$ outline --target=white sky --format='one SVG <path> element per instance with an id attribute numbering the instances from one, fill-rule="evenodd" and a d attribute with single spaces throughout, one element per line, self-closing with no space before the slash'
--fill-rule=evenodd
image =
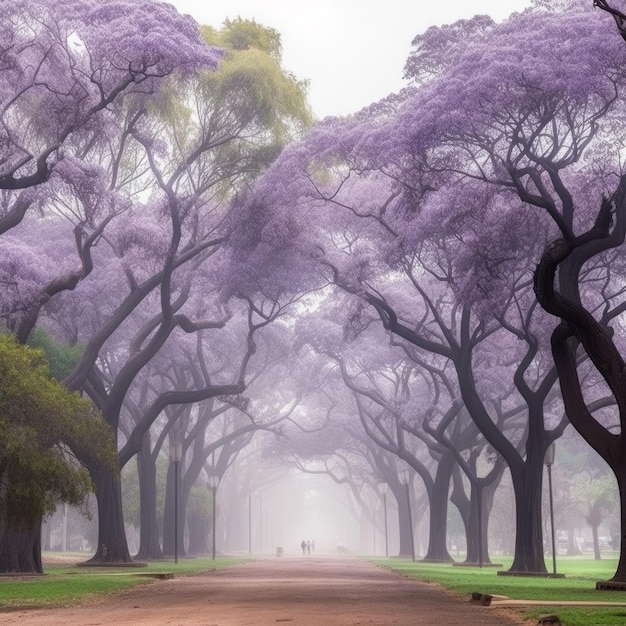
<path id="1" fill-rule="evenodd" d="M 441 25 L 482 13 L 499 20 L 530 5 L 532 0 L 442 0 L 431 2 L 424 0 L 167 0 L 181 12 L 190 14 L 200 23 L 220 27 L 225 19 L 246 18 L 275 29 L 280 33 L 283 47 L 283 66 L 298 78 L 310 80 L 309 99 L 314 113 L 318 118 L 352 113 L 403 87 L 402 73 L 405 61 L 410 51 L 412 38 L 432 25 Z"/>

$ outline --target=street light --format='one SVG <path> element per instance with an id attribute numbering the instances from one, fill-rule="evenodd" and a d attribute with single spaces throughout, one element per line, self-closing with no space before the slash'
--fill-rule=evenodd
<path id="1" fill-rule="evenodd" d="M 252 555 L 252 493 L 250 493 L 248 499 L 248 540 L 249 554 Z"/>
<path id="2" fill-rule="evenodd" d="M 262 493 L 259 496 L 259 511 L 258 515 L 259 537 L 260 552 L 263 553 L 264 543 L 263 538 L 264 540 L 263 533 L 263 504 Z"/>
<path id="3" fill-rule="evenodd" d="M 212 491 L 212 538 L 213 536 L 212 545 L 212 559 L 215 560 L 216 552 L 216 537 L 215 533 L 216 529 L 216 492 L 219 481 L 218 477 L 215 475 L 211 475 L 209 478 L 209 486 Z"/>
<path id="4" fill-rule="evenodd" d="M 553 563 L 553 574 L 556 575 L 556 555 L 555 538 L 554 517 L 553 506 L 552 481 L 551 468 L 555 459 L 555 442 L 552 442 L 545 452 L 544 462 L 547 467 L 548 472 L 549 500 L 551 527 L 552 555 Z"/>
<path id="5" fill-rule="evenodd" d="M 383 482 L 379 484 L 379 490 L 383 497 L 384 509 L 384 520 L 385 542 L 385 556 L 388 557 L 388 536 L 387 513 L 387 509 L 386 496 L 388 492 L 388 484 Z"/>
<path id="6" fill-rule="evenodd" d="M 398 472 L 399 482 L 405 486 L 406 496 L 408 511 L 408 515 L 410 535 L 411 547 L 412 560 L 415 561 L 415 552 L 413 530 L 413 526 L 411 510 L 411 503 L 409 489 L 409 471 L 405 469 Z"/>
<path id="7" fill-rule="evenodd" d="M 182 443 L 180 442 L 170 440 L 170 461 L 174 463 L 174 547 L 175 563 L 178 563 L 178 500 L 179 467 L 182 456 Z"/>

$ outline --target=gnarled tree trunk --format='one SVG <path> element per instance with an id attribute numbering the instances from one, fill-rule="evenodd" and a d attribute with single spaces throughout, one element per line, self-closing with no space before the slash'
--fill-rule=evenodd
<path id="1" fill-rule="evenodd" d="M 0 538 L 0 573 L 43 574 L 41 555 L 41 544 L 40 540 L 41 532 L 40 524 L 36 528 L 16 530 L 6 527 Z"/>

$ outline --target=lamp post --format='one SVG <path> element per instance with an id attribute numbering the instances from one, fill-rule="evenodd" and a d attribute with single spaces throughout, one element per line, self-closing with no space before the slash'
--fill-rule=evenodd
<path id="1" fill-rule="evenodd" d="M 248 540 L 249 554 L 252 554 L 252 495 L 250 492 L 248 499 L 248 514 L 249 512 L 248 519 Z"/>
<path id="2" fill-rule="evenodd" d="M 259 528 L 259 538 L 260 552 L 263 553 L 264 542 L 263 541 L 264 537 L 263 536 L 263 512 L 262 493 L 259 497 L 259 524 L 258 522 Z"/>
<path id="3" fill-rule="evenodd" d="M 182 458 L 182 443 L 177 441 L 170 441 L 170 461 L 174 463 L 174 551 L 175 563 L 178 563 L 178 507 L 179 466 Z"/>
<path id="4" fill-rule="evenodd" d="M 212 559 L 215 560 L 216 552 L 216 493 L 219 480 L 217 476 L 211 475 L 209 478 L 209 486 L 212 492 Z"/>
<path id="5" fill-rule="evenodd" d="M 388 484 L 384 482 L 379 484 L 379 490 L 383 497 L 384 511 L 384 521 L 385 543 L 385 556 L 388 557 L 388 530 L 387 509 L 386 496 L 388 492 Z"/>
<path id="6" fill-rule="evenodd" d="M 413 531 L 413 527 L 411 509 L 411 504 L 409 488 L 409 470 L 401 470 L 398 474 L 399 480 L 405 487 L 408 511 L 408 517 L 410 534 L 411 550 L 412 560 L 415 561 L 415 551 Z"/>
<path id="7" fill-rule="evenodd" d="M 553 505 L 552 482 L 551 468 L 555 459 L 555 442 L 552 442 L 546 450 L 544 462 L 547 467 L 548 472 L 549 500 L 551 527 L 552 555 L 553 563 L 553 574 L 556 575 L 556 554 L 555 537 L 554 518 Z"/>

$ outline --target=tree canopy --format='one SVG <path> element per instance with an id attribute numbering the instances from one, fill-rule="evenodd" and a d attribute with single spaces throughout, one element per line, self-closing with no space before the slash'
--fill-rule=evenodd
<path id="1" fill-rule="evenodd" d="M 385 481 L 398 505 L 401 552 L 410 547 L 409 500 L 396 472 L 403 464 L 411 469 L 410 485 L 429 505 L 426 559 L 448 561 L 448 508 L 455 505 L 467 537 L 467 562 L 489 562 L 489 519 L 501 480 L 510 480 L 515 504 L 514 573 L 545 573 L 542 502 L 545 452 L 572 424 L 612 469 L 622 493 L 626 493 L 624 355 L 626 192 L 621 131 L 626 111 L 626 48 L 607 12 L 623 35 L 625 18 L 605 2 L 536 0 L 531 7 L 499 23 L 482 15 L 417 34 L 404 69 L 410 86 L 350 116 L 313 123 L 304 83 L 282 68 L 280 34 L 252 20 L 227 20 L 221 29 L 203 27 L 160 2 L 27 1 L 22 12 L 6 6 L 0 37 L 5 43 L 0 73 L 4 142 L 0 142 L 0 316 L 17 338 L 2 337 L 0 468 L 7 510 L 0 547 L 9 556 L 8 531 L 25 537 L 58 500 L 79 501 L 90 485 L 78 457 L 97 486 L 99 529 L 94 562 L 129 562 L 118 470 L 136 457 L 142 558 L 159 558 L 186 540 L 185 525 L 174 536 L 174 466 L 167 467 L 162 533 L 156 486 L 168 443 L 181 443 L 182 509 L 209 480 L 226 481 L 239 459 L 260 457 L 346 485 L 351 508 L 380 528 L 377 483 Z M 54 376 L 90 399 L 101 413 L 51 380 L 40 353 L 19 343 L 44 347 Z M 190 520 L 193 551 L 206 545 L 202 520 Z M 255 481 L 250 465 L 232 483 L 240 495 Z M 112 435 L 115 451 L 100 455 L 93 434 Z M 596 530 L 607 507 L 599 497 L 587 513 Z M 615 580 L 626 579 L 626 535 L 622 535 L 621 558 Z"/>

